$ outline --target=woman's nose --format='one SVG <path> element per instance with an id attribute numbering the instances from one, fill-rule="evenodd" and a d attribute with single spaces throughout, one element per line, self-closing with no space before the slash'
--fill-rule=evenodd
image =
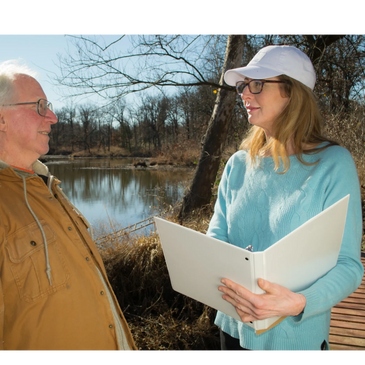
<path id="1" fill-rule="evenodd" d="M 242 100 L 245 101 L 253 97 L 253 95 L 250 91 L 248 85 L 244 88 L 244 89 L 241 95 Z"/>

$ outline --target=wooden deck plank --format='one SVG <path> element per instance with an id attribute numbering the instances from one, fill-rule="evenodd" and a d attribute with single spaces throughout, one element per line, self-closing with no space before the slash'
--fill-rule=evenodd
<path id="1" fill-rule="evenodd" d="M 352 294 L 349 297 L 344 300 L 345 302 L 350 300 L 359 299 L 360 299 L 360 302 L 364 301 L 365 303 L 365 292 L 363 293 L 356 292 Z"/>
<path id="2" fill-rule="evenodd" d="M 332 313 L 345 314 L 357 316 L 361 316 L 364 317 L 365 315 L 365 311 L 356 310 L 343 308 L 340 308 L 336 306 L 332 308 Z"/>
<path id="3" fill-rule="evenodd" d="M 363 339 L 364 341 L 364 346 L 365 344 L 365 330 L 354 329 L 342 328 L 335 327 L 331 327 L 330 330 L 330 334 L 333 335 L 337 335 L 354 338 Z"/>
<path id="4" fill-rule="evenodd" d="M 334 354 L 345 354 L 343 353 L 350 354 L 365 354 L 365 348 L 359 347 L 350 346 L 340 345 L 332 345 L 331 343 L 331 353 Z"/>
<path id="5" fill-rule="evenodd" d="M 359 302 L 361 303 L 365 301 L 365 293 L 354 292 L 354 293 L 349 296 L 342 301 L 344 302 Z"/>
<path id="6" fill-rule="evenodd" d="M 357 303 L 342 302 L 335 306 L 338 308 L 352 309 L 365 311 L 365 304 Z"/>
<path id="7" fill-rule="evenodd" d="M 338 321 L 356 323 L 365 324 L 365 318 L 360 316 L 351 316 L 347 314 L 344 314 L 332 313 L 332 317 L 331 317 L 333 321 Z"/>
<path id="8" fill-rule="evenodd" d="M 343 314 L 338 313 L 334 313 L 332 310 L 332 313 L 331 318 L 334 320 L 345 321 L 359 323 L 364 323 L 365 325 L 365 317 L 363 316 L 355 316 Z"/>
<path id="9" fill-rule="evenodd" d="M 338 344 L 345 345 L 356 346 L 361 347 L 364 351 L 365 349 L 365 338 L 358 338 L 335 335 L 331 335 L 330 333 L 329 340 L 330 344 Z"/>
<path id="10" fill-rule="evenodd" d="M 349 321 L 345 320 L 340 320 L 332 319 L 331 322 L 331 328 L 334 327 L 338 328 L 357 329 L 365 331 L 365 323 Z"/>
<path id="11" fill-rule="evenodd" d="M 361 284 L 357 290 L 334 307 L 332 308 L 331 313 L 330 333 L 329 340 L 331 350 L 365 350 L 365 274 Z M 360 259 L 365 267 L 365 257 Z"/>

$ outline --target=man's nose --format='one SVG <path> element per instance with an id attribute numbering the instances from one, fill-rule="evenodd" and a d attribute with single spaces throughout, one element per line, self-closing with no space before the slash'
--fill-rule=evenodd
<path id="1" fill-rule="evenodd" d="M 46 115 L 46 119 L 52 124 L 54 124 L 58 122 L 57 116 L 56 116 L 54 112 L 49 109 L 48 108 Z"/>

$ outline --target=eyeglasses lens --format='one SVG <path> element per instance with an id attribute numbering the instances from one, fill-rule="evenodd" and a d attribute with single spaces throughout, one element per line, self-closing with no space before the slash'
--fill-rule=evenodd
<path id="1" fill-rule="evenodd" d="M 244 91 L 245 87 L 248 86 L 251 93 L 253 94 L 257 94 L 261 92 L 262 90 L 263 83 L 261 81 L 257 80 L 251 80 L 250 82 L 246 83 L 247 82 L 242 82 L 237 84 L 236 87 L 237 92 L 241 95 Z"/>
<path id="2" fill-rule="evenodd" d="M 52 105 L 51 103 L 44 99 L 40 99 L 38 103 L 38 113 L 42 116 L 46 116 L 47 110 L 50 109 L 51 111 L 53 110 Z"/>
<path id="3" fill-rule="evenodd" d="M 260 93 L 262 89 L 262 83 L 261 81 L 253 80 L 251 81 L 250 82 L 250 86 L 249 84 L 250 90 L 253 94 L 255 94 Z"/>
<path id="4" fill-rule="evenodd" d="M 248 84 L 247 84 L 243 82 L 239 83 L 237 83 L 236 86 L 237 93 L 240 95 L 243 93 L 244 89 Z"/>

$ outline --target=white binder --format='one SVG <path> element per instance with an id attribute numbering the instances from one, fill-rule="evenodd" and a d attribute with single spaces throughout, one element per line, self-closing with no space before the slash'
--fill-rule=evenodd
<path id="1" fill-rule="evenodd" d="M 174 290 L 192 298 L 224 313 L 236 319 L 241 320 L 234 307 L 223 299 L 218 287 L 222 278 L 227 278 L 258 294 L 263 293 L 257 284 L 258 277 L 286 287 L 295 292 L 306 288 L 329 271 L 336 265 L 342 241 L 347 212 L 349 195 L 343 198 L 305 223 L 264 251 L 260 252 L 252 252 L 207 236 L 201 233 L 157 217 L 154 218 L 156 223 L 172 286 Z M 282 318 L 276 317 L 248 323 L 259 334 L 279 323 Z"/>

